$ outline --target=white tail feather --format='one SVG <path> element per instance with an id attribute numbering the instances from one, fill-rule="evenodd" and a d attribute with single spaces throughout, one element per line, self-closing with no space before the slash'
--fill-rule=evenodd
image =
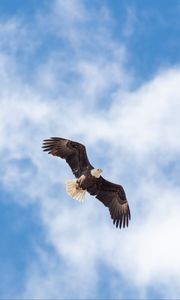
<path id="1" fill-rule="evenodd" d="M 66 183 L 66 190 L 69 196 L 70 196 L 74 199 L 80 202 L 83 202 L 84 200 L 85 193 L 86 191 L 78 187 L 77 186 L 76 179 L 71 179 L 73 180 L 67 180 Z"/>

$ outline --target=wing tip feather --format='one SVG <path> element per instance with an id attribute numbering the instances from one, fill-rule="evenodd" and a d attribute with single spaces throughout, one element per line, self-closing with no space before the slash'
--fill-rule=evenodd
<path id="1" fill-rule="evenodd" d="M 113 223 L 116 227 L 117 228 L 124 228 L 129 226 L 129 222 L 131 219 L 131 215 L 129 207 L 128 202 L 124 203 L 121 207 L 121 209 L 117 211 L 113 210 L 110 211 L 111 217 L 113 219 Z"/>

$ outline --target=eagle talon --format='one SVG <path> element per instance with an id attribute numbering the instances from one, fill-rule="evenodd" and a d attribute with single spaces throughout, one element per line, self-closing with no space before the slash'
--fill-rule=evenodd
<path id="1" fill-rule="evenodd" d="M 80 189 L 81 188 L 80 184 L 80 180 L 77 179 L 76 182 L 76 189 Z"/>
<path id="2" fill-rule="evenodd" d="M 85 179 L 85 175 L 81 175 L 76 181 L 76 184 L 78 189 L 82 189 L 81 185 L 84 179 Z"/>

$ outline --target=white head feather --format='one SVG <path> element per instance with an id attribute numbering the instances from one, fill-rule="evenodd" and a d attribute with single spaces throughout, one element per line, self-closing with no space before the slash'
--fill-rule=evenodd
<path id="1" fill-rule="evenodd" d="M 91 175 L 97 178 L 99 178 L 102 172 L 102 169 L 96 168 L 98 169 L 92 169 L 91 171 Z"/>

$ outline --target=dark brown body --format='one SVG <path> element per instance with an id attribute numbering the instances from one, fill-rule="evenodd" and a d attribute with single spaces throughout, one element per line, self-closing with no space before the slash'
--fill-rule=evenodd
<path id="1" fill-rule="evenodd" d="M 82 174 L 86 176 L 85 177 L 80 184 L 80 186 L 83 190 L 87 190 L 91 195 L 97 195 L 98 187 L 100 183 L 100 179 L 95 177 L 91 175 L 90 171 L 89 170 L 85 172 Z"/>

